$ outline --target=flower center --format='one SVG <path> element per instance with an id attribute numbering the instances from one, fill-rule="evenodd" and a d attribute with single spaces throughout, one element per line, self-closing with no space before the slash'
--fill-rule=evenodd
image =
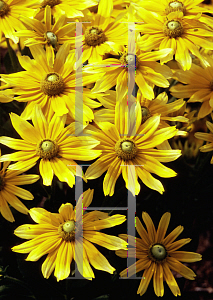
<path id="1" fill-rule="evenodd" d="M 46 95 L 51 96 L 58 95 L 64 91 L 65 85 L 62 76 L 55 72 L 51 73 L 48 73 L 45 77 L 45 78 L 41 80 L 41 84 L 40 87 L 41 89 Z"/>
<path id="2" fill-rule="evenodd" d="M 42 8 L 46 7 L 48 4 L 51 8 L 54 7 L 56 5 L 60 4 L 62 2 L 59 0 L 44 0 L 41 5 Z"/>
<path id="3" fill-rule="evenodd" d="M 131 140 L 125 138 L 123 139 L 118 141 L 115 146 L 115 151 L 118 157 L 124 160 L 129 160 L 133 159 L 136 155 L 137 151 L 137 148 L 134 142 Z"/>
<path id="4" fill-rule="evenodd" d="M 166 14 L 168 14 L 175 11 L 182 11 L 184 15 L 186 11 L 186 9 L 182 2 L 178 1 L 171 1 L 165 10 L 166 12 Z"/>
<path id="5" fill-rule="evenodd" d="M 132 54 L 123 53 L 123 54 L 120 58 L 121 63 L 128 69 L 128 68 L 136 70 L 135 69 L 135 68 L 137 69 L 139 65 L 139 61 L 136 55 Z"/>
<path id="6" fill-rule="evenodd" d="M 0 1 L 0 17 L 5 17 L 3 16 L 7 15 L 10 10 L 9 5 L 3 1 Z"/>
<path id="7" fill-rule="evenodd" d="M 106 36 L 102 29 L 98 28 L 100 27 L 96 27 L 92 26 L 94 27 L 87 28 L 85 32 L 85 43 L 90 46 L 95 46 L 99 45 L 103 43 L 108 40 L 107 39 Z"/>
<path id="8" fill-rule="evenodd" d="M 45 140 L 44 140 L 38 145 L 37 150 L 37 155 L 41 156 L 40 157 L 40 158 L 47 159 L 51 159 L 57 156 L 59 149 L 57 143 L 54 141 L 52 141 L 47 139 Z"/>
<path id="9" fill-rule="evenodd" d="M 0 175 L 0 191 L 3 190 L 5 184 L 5 180 L 4 180 L 3 176 Z"/>
<path id="10" fill-rule="evenodd" d="M 164 28 L 163 31 L 165 35 L 170 37 L 171 38 L 175 38 L 181 36 L 183 33 L 183 27 L 180 21 L 174 20 L 170 20 L 172 21 L 168 21 L 164 24 Z"/>
<path id="11" fill-rule="evenodd" d="M 210 84 L 210 88 L 213 92 L 213 80 L 211 80 Z"/>
<path id="12" fill-rule="evenodd" d="M 142 123 L 144 123 L 147 119 L 151 117 L 151 114 L 149 110 L 146 106 L 141 106 L 142 118 Z"/>
<path id="13" fill-rule="evenodd" d="M 155 244 L 153 245 L 152 245 L 149 251 L 149 255 L 152 260 L 156 262 L 158 262 L 162 261 L 166 258 L 167 254 L 167 252 L 164 246 L 160 244 Z"/>
<path id="14" fill-rule="evenodd" d="M 76 228 L 75 221 L 73 220 L 69 220 L 71 221 L 67 221 L 59 226 L 58 231 L 59 234 L 63 239 L 67 241 L 71 241 L 75 239 L 75 226 Z"/>
<path id="15" fill-rule="evenodd" d="M 46 32 L 45 36 L 47 43 L 53 46 L 54 48 L 56 45 L 58 40 L 56 35 L 52 32 Z"/>

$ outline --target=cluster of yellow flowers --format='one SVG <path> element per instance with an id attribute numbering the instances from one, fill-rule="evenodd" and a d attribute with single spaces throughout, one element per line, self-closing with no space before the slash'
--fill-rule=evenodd
<path id="1" fill-rule="evenodd" d="M 35 183 L 42 176 L 44 186 L 51 186 L 54 175 L 61 181 L 73 188 L 79 165 L 75 161 L 93 161 L 82 176 L 84 181 L 96 179 L 106 172 L 103 182 L 104 195 L 113 196 L 118 177 L 122 174 L 127 189 L 135 196 L 142 192 L 139 179 L 149 188 L 162 194 L 164 190 L 162 183 L 151 174 L 166 178 L 174 177 L 178 173 L 162 164 L 178 159 L 181 155 L 181 149 L 172 149 L 168 139 L 188 136 L 186 127 L 213 112 L 213 57 L 210 50 L 213 50 L 213 27 L 212 10 L 199 6 L 202 0 L 184 0 L 180 1 L 162 0 L 107 0 L 0 0 L 0 41 L 2 48 L 6 40 L 9 54 L 15 49 L 22 71 L 17 71 L 11 54 L 14 73 L 1 75 L 0 102 L 7 103 L 12 101 L 25 102 L 26 106 L 20 116 L 10 112 L 11 123 L 21 139 L 0 136 L 1 144 L 18 151 L 0 156 L 0 162 L 4 162 L 0 175 L 0 212 L 5 219 L 11 222 L 15 221 L 8 204 L 22 213 L 29 214 L 37 224 L 20 225 L 14 232 L 18 237 L 31 240 L 13 247 L 14 252 L 29 253 L 26 260 L 35 261 L 44 255 L 48 254 L 42 265 L 43 276 L 48 279 L 53 271 L 58 281 L 69 277 L 71 261 L 75 260 L 82 276 L 88 279 L 95 278 L 90 264 L 95 268 L 112 274 L 115 270 L 92 243 L 100 245 L 110 250 L 115 250 L 118 257 L 138 257 L 136 264 L 121 272 L 121 276 L 128 277 L 144 269 L 144 273 L 137 293 L 143 296 L 153 275 L 155 295 L 164 296 L 163 280 L 165 280 L 174 295 L 180 295 L 180 291 L 171 269 L 188 279 L 194 280 L 195 273 L 180 262 L 193 262 L 201 260 L 201 254 L 177 250 L 191 240 L 186 238 L 173 242 L 184 229 L 179 225 L 165 238 L 171 215 L 167 212 L 162 216 L 157 231 L 148 213 L 143 212 L 142 217 L 148 231 L 136 216 L 136 228 L 140 238 L 122 234 L 118 238 L 98 231 L 118 225 L 126 220 L 125 216 L 116 214 L 112 216 L 99 211 L 82 213 L 82 206 L 86 209 L 92 201 L 94 191 L 89 189 L 81 195 L 75 209 L 70 203 L 62 204 L 58 213 L 51 213 L 42 208 L 27 209 L 17 196 L 25 200 L 33 200 L 33 194 L 17 186 Z M 213 150 L 213 124 L 207 120 L 206 126 L 212 133 L 196 133 L 195 137 L 208 143 L 199 149 L 204 152 Z M 197 115 L 187 110 L 186 103 L 201 102 L 201 106 Z M 40 175 L 22 174 L 38 164 Z M 31 56 L 22 55 L 22 47 L 29 47 Z"/>

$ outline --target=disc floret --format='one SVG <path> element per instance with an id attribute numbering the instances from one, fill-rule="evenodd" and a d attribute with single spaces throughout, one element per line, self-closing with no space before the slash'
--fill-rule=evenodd
<path id="1" fill-rule="evenodd" d="M 142 123 L 143 123 L 149 118 L 152 116 L 150 110 L 145 106 L 141 106 L 142 118 Z"/>
<path id="2" fill-rule="evenodd" d="M 164 27 L 163 31 L 165 35 L 171 37 L 169 38 L 173 38 L 180 37 L 183 33 L 183 28 L 182 23 L 178 20 L 171 20 L 167 21 L 164 25 Z"/>
<path id="3" fill-rule="evenodd" d="M 75 222 L 74 220 L 70 220 L 65 222 L 59 226 L 58 231 L 59 235 L 66 241 L 73 241 L 75 238 L 75 229 L 76 227 Z"/>
<path id="4" fill-rule="evenodd" d="M 65 85 L 64 81 L 61 75 L 55 72 L 51 72 L 51 73 L 46 74 L 45 78 L 41 81 L 40 89 L 47 95 L 50 96 L 58 95 L 64 91 Z"/>
<path id="5" fill-rule="evenodd" d="M 124 160 L 129 160 L 133 159 L 136 155 L 137 151 L 137 148 L 135 144 L 131 139 L 125 138 L 118 141 L 115 146 L 115 151 L 118 157 Z"/>
<path id="6" fill-rule="evenodd" d="M 128 70 L 128 68 L 136 70 L 135 69 L 135 68 L 137 69 L 139 65 L 139 61 L 136 55 L 132 54 L 123 53 L 121 57 L 120 56 L 120 61 Z"/>
<path id="7" fill-rule="evenodd" d="M 37 154 L 41 157 L 39 158 L 47 159 L 51 159 L 57 156 L 59 150 L 58 146 L 56 142 L 51 140 L 46 139 L 41 142 L 40 143 L 37 148 Z"/>
<path id="8" fill-rule="evenodd" d="M 96 46 L 101 44 L 108 40 L 103 30 L 98 27 L 94 26 L 87 28 L 85 32 L 85 43 L 89 46 Z"/>
<path id="9" fill-rule="evenodd" d="M 156 262 L 162 262 L 167 256 L 167 252 L 165 247 L 161 244 L 157 244 L 159 243 L 155 244 L 151 245 L 151 246 L 149 250 L 149 256 L 151 259 L 152 260 Z"/>
<path id="10" fill-rule="evenodd" d="M 179 11 L 183 12 L 184 15 L 186 11 L 186 9 L 184 5 L 181 1 L 171 1 L 168 5 L 165 10 L 166 12 L 166 14 L 168 14 L 175 11 Z"/>
<path id="11" fill-rule="evenodd" d="M 1 0 L 0 3 L 0 17 L 5 17 L 3 16 L 7 15 L 10 10 L 9 6 L 5 1 Z"/>
<path id="12" fill-rule="evenodd" d="M 56 46 L 58 41 L 57 36 L 52 32 L 50 31 L 45 33 L 45 38 L 48 44 L 53 46 L 54 47 Z"/>
<path id="13" fill-rule="evenodd" d="M 59 0 L 44 0 L 41 5 L 42 8 L 46 7 L 48 4 L 51 8 L 54 7 L 56 5 L 60 4 L 62 2 Z"/>

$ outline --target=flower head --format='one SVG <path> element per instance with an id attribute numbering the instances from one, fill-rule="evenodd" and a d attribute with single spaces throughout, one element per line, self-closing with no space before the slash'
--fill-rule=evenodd
<path id="1" fill-rule="evenodd" d="M 29 1 L 21 0 L 20 1 L 14 0 L 1 0 L 0 3 L 0 42 L 1 42 L 3 34 L 4 34 L 6 38 L 8 38 L 12 39 L 14 43 L 18 43 L 19 39 L 16 35 L 15 32 L 17 30 L 21 30 L 26 29 L 26 28 L 19 18 L 20 15 L 24 15 L 27 17 L 31 17 L 35 14 L 35 10 L 31 8 L 29 8 L 32 3 L 35 0 L 27 0 Z"/>
<path id="2" fill-rule="evenodd" d="M 34 197 L 30 192 L 19 187 L 16 185 L 22 185 L 31 184 L 35 182 L 39 179 L 39 175 L 31 175 L 27 174 L 19 175 L 24 172 L 24 170 L 16 171 L 7 169 L 10 163 L 11 162 L 7 161 L 3 163 L 3 167 L 1 170 L 1 162 L 0 165 L 0 212 L 5 219 L 11 222 L 15 221 L 11 211 L 8 205 L 8 203 L 13 207 L 20 212 L 24 214 L 28 214 L 28 209 L 17 197 L 17 196 L 25 200 L 32 200 Z M 1 149 L 0 151 L 0 158 L 1 156 Z"/>
<path id="3" fill-rule="evenodd" d="M 168 78 L 172 77 L 172 72 L 169 67 L 160 64 L 156 61 L 169 55 L 172 49 L 163 49 L 160 51 L 146 52 L 142 52 L 137 47 L 136 55 L 130 54 L 123 48 L 123 52 L 120 52 L 120 59 L 112 58 L 106 59 L 99 63 L 100 64 L 96 68 L 95 63 L 92 69 L 94 73 L 99 72 L 106 72 L 103 78 L 99 79 L 94 87 L 93 92 L 98 92 L 105 91 L 116 85 L 116 97 L 118 101 L 122 100 L 125 95 L 127 94 L 128 88 L 127 89 L 128 83 L 129 69 L 135 72 L 135 81 L 139 88 L 142 94 L 148 99 L 152 100 L 154 97 L 153 87 L 156 85 L 164 88 L 169 86 Z M 86 71 L 92 72 L 90 66 L 84 68 L 85 72 Z"/>
<path id="4" fill-rule="evenodd" d="M 93 120 L 93 113 L 91 107 L 97 107 L 101 104 L 89 99 L 89 94 L 83 95 L 83 104 L 81 106 L 81 101 L 75 101 L 80 98 L 79 91 L 76 91 L 76 87 L 81 87 L 95 81 L 99 78 L 100 74 L 97 74 L 92 77 L 83 74 L 83 83 L 76 79 L 77 75 L 74 69 L 75 59 L 75 54 L 69 54 L 69 46 L 66 42 L 60 48 L 56 56 L 53 67 L 50 67 L 48 63 L 48 58 L 44 50 L 40 45 L 36 45 L 29 47 L 35 59 L 31 59 L 26 56 L 19 56 L 20 63 L 26 71 L 23 71 L 7 75 L 1 75 L 1 80 L 7 84 L 0 87 L 1 90 L 6 90 L 7 88 L 11 88 L 17 96 L 15 100 L 23 102 L 29 102 L 22 114 L 23 118 L 28 119 L 32 118 L 33 109 L 36 104 L 40 105 L 45 116 L 50 120 L 54 112 L 60 116 L 69 113 L 72 119 L 81 122 L 83 117 L 83 123 Z M 5 95 L 5 91 L 1 92 Z M 87 101 L 87 106 L 84 102 Z"/>
<path id="5" fill-rule="evenodd" d="M 108 261 L 96 248 L 92 242 L 111 250 L 126 249 L 127 243 L 120 238 L 108 235 L 98 231 L 105 228 L 109 228 L 120 224 L 125 221 L 125 216 L 121 215 L 116 215 L 110 216 L 106 213 L 98 211 L 94 211 L 82 214 L 82 206 L 78 204 L 82 202 L 84 209 L 88 207 L 92 201 L 93 191 L 89 189 L 80 196 L 76 209 L 70 203 L 62 204 L 59 209 L 59 213 L 51 213 L 42 208 L 34 208 L 29 211 L 30 216 L 37 224 L 34 225 L 30 224 L 22 225 L 15 230 L 15 234 L 19 237 L 30 240 L 12 248 L 13 251 L 21 253 L 29 253 L 26 261 L 36 261 L 44 255 L 48 254 L 42 265 L 42 272 L 45 279 L 49 277 L 55 268 L 54 274 L 58 281 L 67 278 L 70 273 L 70 265 L 73 259 L 76 261 L 79 272 L 86 278 L 90 280 L 95 277 L 90 264 L 96 269 L 105 271 L 112 274 L 115 269 L 110 265 Z M 82 251 L 83 256 L 79 255 Z M 78 207 L 81 213 L 79 215 Z"/>
<path id="6" fill-rule="evenodd" d="M 39 165 L 39 170 L 42 177 L 44 185 L 51 185 L 54 173 L 60 181 L 67 182 L 72 187 L 75 182 L 76 167 L 77 165 L 73 159 L 83 160 L 84 161 L 91 160 L 100 155 L 100 151 L 94 150 L 93 149 L 99 142 L 91 137 L 81 136 L 77 137 L 77 126 L 75 122 L 64 128 L 66 116 L 60 117 L 54 115 L 51 121 L 48 123 L 39 106 L 35 106 L 34 114 L 32 119 L 34 126 L 17 115 L 12 113 L 10 115 L 12 124 L 22 139 L 15 139 L 4 136 L 0 137 L 0 141 L 1 143 L 19 151 L 11 154 L 7 154 L 0 157 L 0 161 L 19 161 L 16 163 L 9 166 L 9 169 L 14 170 L 30 169 L 33 166 L 40 160 Z"/>
<path id="7" fill-rule="evenodd" d="M 142 277 L 146 279 L 141 280 L 137 293 L 142 296 L 146 291 L 152 277 L 153 277 L 153 283 L 155 294 L 162 297 L 164 294 L 163 280 L 165 280 L 174 295 L 181 295 L 178 285 L 171 271 L 172 270 L 178 273 L 188 279 L 193 280 L 196 275 L 193 271 L 180 262 L 195 262 L 201 260 L 202 256 L 198 253 L 182 251 L 175 251 L 191 241 L 190 237 L 173 242 L 181 233 L 184 227 L 180 226 L 176 227 L 166 238 L 165 236 L 170 220 L 171 214 L 167 212 L 161 218 L 157 231 L 148 213 L 144 212 L 142 213 L 142 217 L 147 229 L 146 231 L 138 217 L 136 217 L 136 229 L 141 238 L 136 238 L 136 248 L 129 248 L 128 251 L 122 250 L 116 251 L 116 254 L 121 257 L 135 257 L 139 259 L 135 264 L 124 270 L 119 274 L 123 277 L 127 277 L 127 272 L 129 277 L 138 272 L 144 270 Z M 120 235 L 120 237 L 128 241 L 130 245 L 135 247 L 135 238 L 132 237 L 125 234 Z"/>
<path id="8" fill-rule="evenodd" d="M 170 89 L 172 95 L 176 97 L 189 98 L 188 102 L 201 102 L 202 104 L 198 114 L 198 118 L 202 118 L 206 116 L 213 111 L 213 59 L 210 57 L 205 57 L 206 63 L 199 66 L 195 64 L 192 64 L 191 69 L 186 71 L 179 70 L 174 73 L 174 78 L 181 82 L 174 86 Z M 184 83 L 185 85 L 180 84 Z"/>
<path id="9" fill-rule="evenodd" d="M 51 21 L 52 23 L 51 9 L 48 5 L 45 8 L 44 19 L 44 23 L 40 21 L 35 19 L 31 19 L 24 16 L 20 17 L 20 20 L 32 30 L 21 30 L 16 32 L 16 36 L 21 37 L 25 39 L 24 43 L 27 47 L 38 44 L 45 45 L 47 54 L 47 61 L 52 68 L 54 63 L 55 50 L 58 51 L 59 47 L 64 43 L 69 41 L 71 33 L 75 31 L 75 24 L 67 24 L 66 21 L 65 15 L 62 15 L 52 26 Z"/>
<path id="10" fill-rule="evenodd" d="M 124 103 L 117 102 L 115 110 L 115 125 L 108 122 L 98 122 L 99 129 L 91 125 L 87 127 L 86 131 L 94 136 L 101 143 L 95 148 L 103 150 L 100 158 L 87 169 L 85 176 L 89 179 L 93 179 L 98 177 L 107 171 L 103 184 L 104 194 L 112 196 L 114 193 L 115 184 L 118 177 L 122 173 L 126 186 L 134 195 L 138 195 L 140 188 L 138 181 L 138 175 L 142 182 L 150 188 L 156 190 L 162 194 L 164 189 L 160 181 L 154 178 L 150 173 L 154 173 L 162 177 L 171 177 L 176 176 L 175 172 L 161 164 L 160 162 L 168 162 L 177 159 L 180 155 L 180 151 L 174 150 L 158 150 L 154 148 L 166 140 L 172 137 L 177 133 L 177 129 L 173 126 L 161 129 L 157 129 L 160 122 L 160 115 L 151 117 L 143 124 L 141 125 L 142 116 L 141 109 L 139 102 L 131 107 L 130 112 L 128 110 L 128 106 Z"/>
<path id="11" fill-rule="evenodd" d="M 208 39 L 213 36 L 212 31 L 205 25 L 195 18 L 189 19 L 183 16 L 183 12 L 178 11 L 172 12 L 165 17 L 144 10 L 143 19 L 146 24 L 138 25 L 137 27 L 141 32 L 142 35 L 138 44 L 141 50 L 163 49 L 168 48 L 172 48 L 173 50 L 172 56 L 160 60 L 163 62 L 171 60 L 175 54 L 175 59 L 180 65 L 183 70 L 190 70 L 192 63 L 192 58 L 190 53 L 200 59 L 198 60 L 204 61 L 203 57 L 199 51 L 198 47 L 203 47 L 207 49 L 213 49 L 213 42 Z"/>

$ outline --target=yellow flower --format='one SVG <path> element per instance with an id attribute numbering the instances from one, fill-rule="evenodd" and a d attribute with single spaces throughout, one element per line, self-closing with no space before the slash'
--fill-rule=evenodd
<path id="1" fill-rule="evenodd" d="M 200 53 L 198 47 L 203 47 L 207 49 L 213 49 L 213 42 L 209 41 L 208 38 L 213 36 L 213 32 L 206 26 L 197 19 L 189 19 L 183 16 L 183 13 L 179 11 L 172 12 L 166 17 L 161 16 L 155 13 L 144 10 L 143 16 L 142 17 L 146 24 L 136 25 L 136 27 L 140 30 L 142 35 L 138 43 L 140 49 L 145 50 L 159 49 L 172 48 L 175 56 L 175 60 L 179 63 L 183 70 L 188 70 L 191 68 L 192 60 L 190 53 L 197 57 L 202 61 L 204 59 Z M 160 60 L 163 62 L 168 61 L 173 59 L 173 55 L 165 60 Z"/>
<path id="2" fill-rule="evenodd" d="M 164 295 L 164 291 L 163 280 L 165 279 L 170 289 L 175 296 L 181 295 L 178 285 L 171 271 L 172 270 L 178 273 L 187 279 L 193 280 L 196 275 L 193 271 L 180 262 L 194 262 L 199 261 L 203 258 L 200 254 L 192 252 L 182 251 L 175 251 L 192 240 L 189 238 L 182 239 L 178 241 L 173 242 L 181 233 L 183 230 L 183 226 L 177 226 L 166 238 L 165 236 L 170 220 L 171 214 L 167 212 L 161 218 L 157 231 L 148 213 L 142 212 L 142 218 L 147 228 L 147 232 L 138 217 L 136 217 L 136 229 L 141 238 L 136 238 L 136 248 L 129 248 L 128 251 L 122 250 L 116 251 L 116 254 L 121 257 L 127 257 L 127 252 L 129 257 L 135 257 L 135 253 L 136 251 L 136 256 L 139 260 L 127 269 L 124 270 L 119 274 L 123 277 L 127 277 L 127 270 L 128 272 L 128 278 L 139 271 L 144 270 L 140 284 L 138 288 L 137 294 L 143 295 L 146 291 L 153 275 L 153 283 L 155 294 L 161 297 Z M 120 237 L 128 241 L 130 245 L 135 247 L 135 238 L 132 237 L 125 234 L 120 235 Z"/>
<path id="3" fill-rule="evenodd" d="M 13 251 L 21 253 L 29 253 L 26 261 L 36 261 L 44 255 L 48 254 L 42 266 L 42 271 L 44 278 L 48 278 L 55 268 L 54 274 L 58 281 L 67 278 L 70 273 L 70 265 L 73 259 L 76 261 L 79 272 L 85 277 L 90 280 L 95 277 L 90 264 L 96 269 L 105 271 L 112 274 L 115 269 L 110 265 L 108 261 L 96 248 L 92 243 L 95 243 L 110 250 L 126 249 L 127 243 L 120 238 L 99 232 L 99 230 L 112 227 L 120 224 L 124 222 L 126 217 L 122 215 L 116 215 L 110 216 L 106 213 L 98 211 L 94 211 L 79 215 L 78 210 L 78 203 L 76 211 L 70 203 L 60 205 L 59 213 L 51 213 L 42 208 L 34 208 L 29 211 L 30 216 L 37 224 L 33 225 L 29 224 L 19 226 L 14 232 L 18 237 L 30 240 L 12 248 Z M 85 210 L 89 206 L 92 201 L 93 191 L 89 189 L 81 195 L 78 201 L 82 198 L 82 202 Z M 82 246 L 83 257 L 80 256 L 80 250 Z M 82 208 L 79 209 L 82 213 Z"/>
<path id="4" fill-rule="evenodd" d="M 38 44 L 45 45 L 46 49 L 47 56 L 47 60 L 50 66 L 53 67 L 54 61 L 54 50 L 58 51 L 60 45 L 70 40 L 69 36 L 71 32 L 75 30 L 75 24 L 67 24 L 65 21 L 65 15 L 62 15 L 52 26 L 51 21 L 51 9 L 48 5 L 45 7 L 44 18 L 44 23 L 35 19 L 31 19 L 24 16 L 20 17 L 20 20 L 25 24 L 32 30 L 23 30 L 16 32 L 16 36 L 21 37 L 26 39 L 24 43 L 27 47 Z"/>
<path id="5" fill-rule="evenodd" d="M 172 72 L 169 67 L 160 64 L 156 61 L 168 55 L 171 51 L 171 49 L 164 49 L 160 51 L 147 52 L 143 52 L 138 49 L 136 51 L 136 56 L 127 52 L 127 50 L 123 50 L 120 54 L 120 59 L 113 58 L 109 58 L 104 60 L 100 62 L 98 67 L 94 64 L 93 68 L 89 66 L 84 68 L 85 72 L 107 72 L 104 76 L 96 82 L 93 92 L 98 92 L 105 91 L 116 85 L 117 101 L 122 100 L 127 93 L 128 89 L 128 69 L 130 68 L 134 70 L 135 74 L 135 81 L 144 97 L 151 100 L 155 97 L 154 95 L 153 86 L 156 85 L 164 88 L 169 86 L 168 78 L 172 77 Z"/>
<path id="6" fill-rule="evenodd" d="M 1 162 L 0 165 L 0 212 L 5 219 L 13 223 L 15 220 L 9 207 L 8 203 L 13 207 L 20 212 L 24 214 L 28 214 L 28 209 L 17 197 L 17 196 L 25 200 L 32 200 L 34 197 L 30 192 L 19 187 L 16 185 L 22 185 L 31 184 L 35 182 L 39 179 L 39 175 L 19 175 L 25 171 L 23 170 L 19 171 L 11 170 L 6 169 L 11 162 L 7 161 L 3 163 L 3 167 L 1 170 Z M 0 158 L 1 156 L 1 149 L 0 151 Z"/>
<path id="7" fill-rule="evenodd" d="M 134 195 L 138 195 L 140 188 L 138 181 L 138 175 L 142 182 L 150 188 L 156 190 L 160 193 L 163 193 L 164 189 L 160 181 L 154 178 L 150 173 L 154 173 L 162 177 L 171 177 L 176 176 L 175 172 L 161 164 L 160 162 L 168 162 L 176 159 L 182 154 L 177 150 L 158 150 L 154 148 L 176 134 L 177 130 L 174 126 L 157 130 L 160 122 L 160 116 L 154 116 L 149 118 L 145 123 L 141 125 L 141 109 L 138 101 L 134 112 L 132 108 L 129 115 L 128 108 L 125 103 L 117 102 L 115 110 L 115 125 L 108 122 L 103 122 L 97 123 L 101 131 L 92 125 L 88 125 L 86 132 L 93 135 L 101 143 L 95 148 L 103 151 L 99 159 L 91 165 L 90 165 L 85 174 L 87 179 L 94 179 L 100 176 L 107 170 L 103 183 L 104 194 L 112 196 L 114 192 L 115 183 L 121 172 L 127 187 Z M 136 123 L 134 127 L 134 120 Z"/>
<path id="8" fill-rule="evenodd" d="M 147 0 L 139 0 L 134 6 L 138 13 L 140 14 L 140 7 L 141 7 L 149 11 L 155 12 L 159 14 L 164 16 L 167 15 L 172 12 L 178 11 L 183 12 L 184 16 L 191 18 L 192 17 L 200 16 L 204 12 L 210 12 L 210 10 L 198 6 L 203 0 L 192 1 L 186 0 L 179 1 L 173 0 L 174 1 L 168 0 L 161 0 L 160 2 L 156 0 L 151 0 L 153 1 Z"/>
<path id="9" fill-rule="evenodd" d="M 204 23 L 212 27 L 213 27 L 213 22 L 212 17 L 204 14 L 205 13 L 213 13 L 213 10 L 209 7 L 205 6 L 201 7 L 200 5 L 203 0 L 192 1 L 184 0 L 180 1 L 172 0 L 174 1 L 168 0 L 163 0 L 159 2 L 160 1 L 154 0 L 151 1 L 147 0 L 141 0 L 143 1 L 138 1 L 138 3 L 134 5 L 134 7 L 137 12 L 137 14 L 142 16 L 143 12 L 142 10 L 141 12 L 141 7 L 149 11 L 155 12 L 163 16 L 165 16 L 172 12 L 178 11 L 183 12 L 184 16 L 185 17 L 190 19 L 194 17 L 200 19 L 198 20 Z"/>
<path id="10" fill-rule="evenodd" d="M 194 135 L 196 138 L 202 140 L 207 141 L 207 144 L 199 148 L 200 151 L 203 152 L 208 152 L 213 150 L 213 124 L 208 121 L 206 123 L 207 128 L 210 130 L 210 133 L 196 132 Z M 213 164 L 213 156 L 210 163 Z"/>
<path id="11" fill-rule="evenodd" d="M 33 108 L 37 104 L 41 105 L 44 115 L 50 119 L 51 119 L 53 112 L 60 116 L 69 113 L 72 118 L 77 121 L 81 121 L 83 116 L 83 123 L 88 122 L 94 118 L 90 102 L 88 101 L 88 105 L 83 104 L 83 109 L 81 105 L 81 101 L 75 101 L 79 92 L 76 90 L 76 86 L 82 87 L 82 82 L 76 80 L 76 73 L 74 69 L 75 59 L 75 54 L 68 54 L 70 46 L 67 44 L 63 44 L 60 48 L 56 56 L 53 68 L 48 65 L 47 57 L 45 52 L 41 45 L 35 45 L 30 47 L 31 52 L 35 59 L 31 59 L 27 56 L 19 56 L 20 65 L 27 71 L 23 71 L 7 75 L 1 75 L 1 80 L 7 84 L 0 87 L 1 90 L 12 87 L 15 94 L 19 95 L 14 99 L 21 102 L 29 102 L 22 114 L 22 118 L 29 119 L 32 117 Z M 92 77 L 89 75 L 83 75 L 83 86 L 96 81 L 101 75 L 97 74 Z M 88 92 L 86 96 L 83 93 L 83 101 L 88 100 Z"/>
<path id="12" fill-rule="evenodd" d="M 18 0 L 20 1 L 14 0 L 1 0 L 0 3 L 0 42 L 1 42 L 3 34 L 4 34 L 6 38 L 8 38 L 12 39 L 14 43 L 18 43 L 19 39 L 16 35 L 15 32 L 16 30 L 27 29 L 19 19 L 20 15 L 24 15 L 27 17 L 31 17 L 35 14 L 35 10 L 29 8 L 33 1 L 36 1 L 34 0 Z"/>
<path id="13" fill-rule="evenodd" d="M 205 57 L 207 63 L 202 65 L 202 67 L 192 63 L 191 70 L 185 71 L 179 70 L 174 73 L 174 78 L 179 81 L 186 85 L 178 84 L 174 86 L 170 89 L 172 96 L 178 97 L 189 98 L 188 102 L 202 102 L 202 105 L 200 109 L 198 114 L 198 118 L 202 118 L 212 112 L 213 108 L 213 59 Z"/>
<path id="14" fill-rule="evenodd" d="M 142 116 L 142 123 L 152 116 L 156 115 L 160 115 L 160 119 L 159 128 L 169 127 L 168 121 L 177 122 L 187 122 L 190 120 L 186 117 L 185 117 L 178 113 L 185 104 L 185 100 L 184 102 L 183 99 L 179 99 L 172 102 L 168 103 L 168 95 L 164 92 L 160 94 L 153 100 L 149 100 L 143 97 L 140 90 L 138 91 L 136 100 L 132 95 L 132 101 L 139 101 L 141 106 Z M 100 102 L 107 108 L 97 110 L 94 114 L 94 122 L 107 122 L 114 123 L 115 119 L 116 92 L 112 90 L 108 90 L 105 97 L 101 97 Z M 176 135 L 186 135 L 185 131 L 179 130 Z M 125 96 L 125 101 L 127 101 L 127 96 Z M 166 142 L 169 147 L 169 144 L 167 140 Z"/>
<path id="15" fill-rule="evenodd" d="M 53 16 L 57 19 L 62 15 L 64 15 L 68 18 L 73 18 L 81 16 L 83 17 L 84 15 L 82 11 L 89 7 L 93 6 L 97 4 L 97 1 L 89 0 L 31 0 L 32 2 L 31 7 L 38 10 L 39 11 L 36 15 L 37 19 L 41 20 L 43 19 L 45 7 L 48 5 L 51 7 L 51 12 Z"/>
<path id="16" fill-rule="evenodd" d="M 0 157 L 0 161 L 18 161 L 17 163 L 13 164 L 8 167 L 11 170 L 16 170 L 29 169 L 36 164 L 40 158 L 39 169 L 44 185 L 51 185 L 54 173 L 60 181 L 67 182 L 71 188 L 75 184 L 76 162 L 72 159 L 76 159 L 85 161 L 94 159 L 100 155 L 101 151 L 93 150 L 93 148 L 100 142 L 90 137 L 82 136 L 76 137 L 77 131 L 77 126 L 75 122 L 64 128 L 66 116 L 61 117 L 53 116 L 52 120 L 48 123 L 45 118 L 39 106 L 35 106 L 35 109 L 32 121 L 34 126 L 14 113 L 10 114 L 12 124 L 23 140 L 10 138 L 5 136 L 0 137 L 0 142 L 5 145 L 19 151 L 11 154 L 7 154 Z"/>
<path id="17" fill-rule="evenodd" d="M 79 20 L 85 23 L 82 23 L 83 35 L 82 39 L 83 41 L 83 51 L 82 62 L 89 61 L 89 63 L 94 63 L 101 62 L 103 57 L 105 53 L 109 53 L 116 54 L 120 51 L 122 47 L 121 45 L 127 44 L 128 35 L 127 32 L 127 27 L 123 24 L 119 22 L 116 22 L 113 18 L 100 15 L 98 10 L 98 14 L 92 16 L 88 22 L 88 16 Z M 101 4 L 105 5 L 103 1 L 99 4 L 99 10 Z"/>

